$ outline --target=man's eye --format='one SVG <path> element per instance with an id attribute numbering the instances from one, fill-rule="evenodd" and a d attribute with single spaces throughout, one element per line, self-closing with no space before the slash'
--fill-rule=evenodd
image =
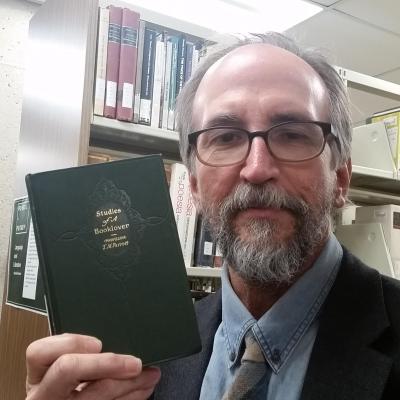
<path id="1" fill-rule="evenodd" d="M 296 142 L 303 143 L 307 143 L 311 140 L 310 139 L 309 135 L 302 133 L 304 132 L 288 131 L 284 131 L 279 134 L 280 140 L 293 143 Z"/>
<path id="2" fill-rule="evenodd" d="M 239 132 L 231 131 L 228 132 L 220 133 L 214 137 L 213 143 L 216 145 L 223 145 L 239 143 L 244 140 L 243 139 L 243 135 Z"/>

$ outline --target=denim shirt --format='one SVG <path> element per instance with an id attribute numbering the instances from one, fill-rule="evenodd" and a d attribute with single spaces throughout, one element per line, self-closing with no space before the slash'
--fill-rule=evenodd
<path id="1" fill-rule="evenodd" d="M 224 265 L 222 276 L 222 321 L 215 334 L 212 354 L 204 377 L 199 400 L 220 400 L 227 389 L 231 384 L 235 373 L 240 364 L 240 360 L 243 351 L 242 342 L 247 331 L 251 329 L 262 348 L 265 357 L 271 369 L 271 377 L 269 381 L 264 383 L 268 386 L 267 400 L 299 400 L 311 353 L 318 329 L 318 314 L 335 280 L 343 254 L 342 249 L 335 236 L 331 235 L 319 257 L 311 268 L 257 321 L 249 312 L 232 289 L 229 279 L 226 265 Z"/>

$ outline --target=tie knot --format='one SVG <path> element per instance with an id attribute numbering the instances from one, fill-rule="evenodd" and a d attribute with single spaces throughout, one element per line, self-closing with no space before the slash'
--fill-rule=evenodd
<path id="1" fill-rule="evenodd" d="M 245 349 L 244 353 L 242 357 L 242 361 L 259 362 L 265 363 L 265 359 L 261 348 L 259 344 L 255 338 L 251 330 L 246 334 L 245 339 Z"/>

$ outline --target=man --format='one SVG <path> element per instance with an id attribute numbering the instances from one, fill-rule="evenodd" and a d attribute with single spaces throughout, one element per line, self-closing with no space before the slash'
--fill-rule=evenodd
<path id="1" fill-rule="evenodd" d="M 366 267 L 340 246 L 331 232 L 330 215 L 345 204 L 351 174 L 350 153 L 350 120 L 345 89 L 336 73 L 317 52 L 302 50 L 284 36 L 270 33 L 251 43 L 245 42 L 212 56 L 202 65 L 182 92 L 177 108 L 182 158 L 189 168 L 191 187 L 197 207 L 220 243 L 225 260 L 221 291 L 197 304 L 197 314 L 204 349 L 199 354 L 162 365 L 161 370 L 154 368 L 142 369 L 137 358 L 121 355 L 99 354 L 102 345 L 95 339 L 76 335 L 61 335 L 33 343 L 27 350 L 27 391 L 29 400 L 90 399 L 144 399 L 149 397 L 155 386 L 154 399 L 266 399 L 270 400 L 321 399 L 398 399 L 400 391 L 400 315 L 398 311 L 400 284 Z"/>

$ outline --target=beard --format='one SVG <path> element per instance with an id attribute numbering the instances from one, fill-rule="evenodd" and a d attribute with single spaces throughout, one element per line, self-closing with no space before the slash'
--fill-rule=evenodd
<path id="1" fill-rule="evenodd" d="M 202 217 L 217 242 L 223 257 L 230 267 L 234 271 L 244 280 L 250 284 L 263 286 L 267 284 L 290 284 L 303 271 L 308 260 L 315 254 L 325 241 L 331 229 L 331 218 L 334 196 L 333 191 L 334 185 L 329 185 L 318 197 L 316 205 L 310 205 L 303 200 L 289 194 L 272 184 L 257 185 L 246 183 L 241 183 L 235 188 L 234 192 L 217 204 L 202 205 Z M 266 218 L 248 218 L 239 228 L 247 230 L 244 238 L 235 230 L 234 220 L 238 213 L 250 208 L 266 208 L 268 207 L 288 211 L 294 218 L 293 232 L 286 237 L 282 239 L 282 230 L 277 221 Z"/>

